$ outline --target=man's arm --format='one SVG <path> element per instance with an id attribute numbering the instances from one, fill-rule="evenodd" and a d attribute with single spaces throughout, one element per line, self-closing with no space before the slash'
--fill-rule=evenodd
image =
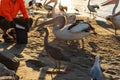
<path id="1" fill-rule="evenodd" d="M 24 18 L 28 18 L 29 17 L 27 12 L 25 4 L 23 0 L 19 0 L 20 6 L 20 10 L 23 15 Z"/>

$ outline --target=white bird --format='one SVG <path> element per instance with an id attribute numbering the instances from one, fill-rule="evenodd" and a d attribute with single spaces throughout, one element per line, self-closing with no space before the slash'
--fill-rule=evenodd
<path id="1" fill-rule="evenodd" d="M 92 67 L 90 71 L 90 74 L 91 80 L 104 80 L 102 79 L 103 77 L 102 70 L 101 70 L 99 62 L 100 61 L 100 57 L 98 56 L 96 56 L 95 59 L 94 65 Z"/>
<path id="2" fill-rule="evenodd" d="M 92 13 L 94 18 L 95 18 L 95 14 L 94 13 L 98 12 L 95 10 L 100 8 L 99 7 L 98 5 L 92 5 L 90 4 L 90 0 L 88 0 L 88 6 L 87 4 L 88 9 L 90 12 L 90 18 Z"/>
<path id="3" fill-rule="evenodd" d="M 117 29 L 120 29 L 120 15 L 116 16 L 111 18 L 111 15 L 106 18 L 106 19 L 112 22 L 113 26 L 115 29 L 115 36 L 117 33 Z M 104 6 L 108 4 L 114 4 L 115 2 L 115 5 L 112 11 L 112 15 L 114 15 L 119 4 L 119 0 L 110 0 L 106 2 L 101 3 L 103 4 L 101 5 Z"/>
<path id="4" fill-rule="evenodd" d="M 51 24 L 53 24 L 54 28 L 53 26 L 53 34 L 54 34 L 56 38 L 63 40 L 78 40 L 82 39 L 83 41 L 83 38 L 89 35 L 90 35 L 90 31 L 93 30 L 95 32 L 94 28 L 88 23 L 86 22 L 87 23 L 81 22 L 76 23 L 72 24 L 70 24 L 64 25 L 66 24 L 66 20 L 64 16 L 58 16 L 50 20 L 44 22 L 39 25 L 36 26 L 42 26 L 43 26 Z M 38 27 L 40 28 L 42 27 Z M 83 44 L 81 45 L 83 46 Z M 81 47 L 83 48 L 85 47 Z"/>

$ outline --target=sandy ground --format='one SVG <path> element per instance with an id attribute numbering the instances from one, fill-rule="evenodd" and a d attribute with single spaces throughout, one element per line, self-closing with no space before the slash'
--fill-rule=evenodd
<path id="1" fill-rule="evenodd" d="M 46 54 L 44 50 L 44 34 L 38 34 L 40 33 L 35 30 L 38 28 L 32 28 L 28 34 L 28 44 L 24 45 L 16 45 L 15 43 L 11 44 L 3 43 L 5 42 L 0 42 L 0 51 L 3 53 L 9 53 L 14 54 L 19 58 L 20 62 L 20 64 L 16 73 L 19 77 L 20 79 L 18 80 L 53 80 L 51 79 L 58 80 L 90 80 L 90 70 L 94 62 L 94 59 L 96 55 L 99 55 L 100 57 L 100 65 L 102 69 L 105 79 L 106 80 L 120 80 L 120 30 L 117 31 L 118 35 L 116 37 L 114 34 L 114 30 L 111 26 L 111 25 L 103 21 L 99 20 L 91 20 L 91 22 L 92 26 L 96 29 L 97 35 L 94 35 L 92 34 L 87 37 L 84 38 L 84 44 L 85 48 L 83 49 L 79 48 L 80 45 L 81 47 L 81 41 L 78 42 L 78 41 L 75 42 L 70 44 L 66 44 L 65 41 L 61 40 L 55 38 L 51 30 L 51 28 L 48 30 L 51 32 L 49 38 L 49 43 L 55 46 L 59 47 L 64 50 L 64 53 L 62 54 L 69 56 L 69 57 L 72 61 L 72 64 L 66 62 L 62 62 L 62 73 L 59 73 L 53 72 L 52 78 L 51 75 L 51 71 L 54 67 L 54 63 Z M 88 18 L 84 17 L 82 17 L 78 19 L 82 19 L 85 20 Z"/>

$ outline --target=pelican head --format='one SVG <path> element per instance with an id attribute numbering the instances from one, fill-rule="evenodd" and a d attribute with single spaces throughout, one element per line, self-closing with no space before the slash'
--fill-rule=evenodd
<path id="1" fill-rule="evenodd" d="M 76 22 L 76 15 L 72 15 L 74 14 L 70 15 L 66 15 L 67 20 L 67 24 L 72 24 Z"/>
<path id="2" fill-rule="evenodd" d="M 35 26 L 39 26 L 38 27 L 37 31 L 40 31 L 42 29 L 44 29 L 42 28 L 46 25 L 52 24 L 50 25 L 58 26 L 59 28 L 63 28 L 66 22 L 66 20 L 64 16 L 58 16 L 54 18 L 41 23 L 41 24 Z M 37 22 L 36 23 L 37 25 Z"/>

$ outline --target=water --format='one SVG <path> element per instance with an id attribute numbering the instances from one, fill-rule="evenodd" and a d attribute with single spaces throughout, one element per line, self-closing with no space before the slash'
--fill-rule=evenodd
<path id="1" fill-rule="evenodd" d="M 74 8 L 78 9 L 80 12 L 80 13 L 84 13 L 89 12 L 87 8 L 87 6 L 88 0 L 61 0 L 62 4 L 70 7 L 68 7 L 68 12 L 73 12 L 74 13 L 75 12 Z M 107 0 L 91 0 L 91 4 L 95 4 L 99 5 L 100 9 L 97 10 L 97 15 L 103 17 L 105 17 L 112 14 L 112 10 L 114 6 L 114 4 L 105 6 L 101 6 L 100 4 L 105 1 Z M 116 12 L 120 11 L 120 5 L 119 5 L 116 11 Z M 43 1 L 40 0 L 37 0 L 37 1 L 41 1 L 42 4 L 45 0 L 41 0 Z M 26 4 L 27 3 L 31 0 L 25 0 Z"/>

